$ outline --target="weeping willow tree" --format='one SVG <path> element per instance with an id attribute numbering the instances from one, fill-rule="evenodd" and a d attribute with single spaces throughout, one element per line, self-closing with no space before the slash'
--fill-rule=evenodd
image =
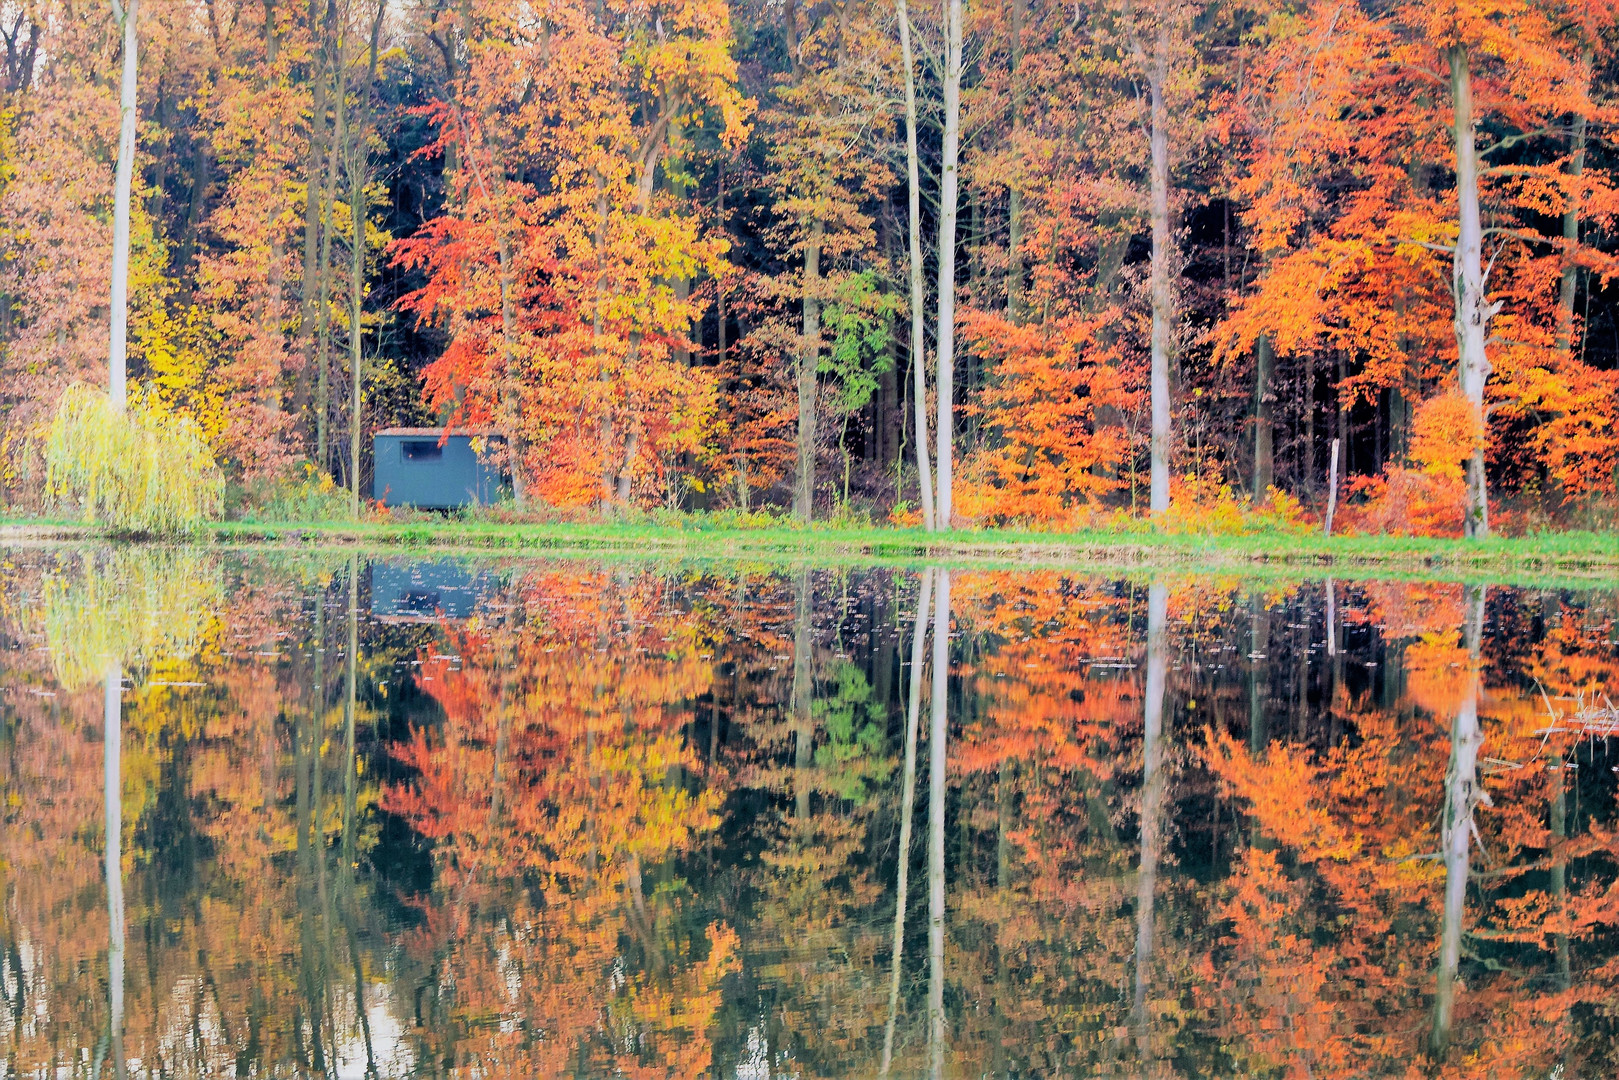
<path id="1" fill-rule="evenodd" d="M 119 533 L 176 536 L 192 533 L 222 513 L 224 485 L 222 472 L 195 424 L 137 397 L 126 411 L 118 408 L 105 393 L 81 385 L 67 390 L 45 437 L 46 499 L 53 504 L 78 506 L 88 521 L 99 523 Z"/>

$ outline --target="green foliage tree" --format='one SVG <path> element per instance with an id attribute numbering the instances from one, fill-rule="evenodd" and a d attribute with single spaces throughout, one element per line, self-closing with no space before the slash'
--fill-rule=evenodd
<path id="1" fill-rule="evenodd" d="M 819 358 L 818 373 L 834 377 L 831 405 L 842 425 L 840 440 L 844 462 L 842 504 L 848 506 L 851 460 L 847 437 L 849 420 L 867 407 L 879 385 L 879 378 L 894 367 L 894 357 L 890 349 L 892 320 L 902 308 L 899 296 L 881 290 L 877 272 L 868 269 L 840 280 L 823 312 L 823 322 L 831 347 Z"/>

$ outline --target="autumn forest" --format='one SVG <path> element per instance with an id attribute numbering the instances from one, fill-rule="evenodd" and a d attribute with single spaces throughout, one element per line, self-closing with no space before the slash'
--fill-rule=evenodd
<path id="1" fill-rule="evenodd" d="M 3 0 L 0 20 L 0 362 L 7 503 L 40 507 L 41 432 L 75 384 L 124 393 L 196 431 L 239 509 L 285 504 L 300 491 L 373 499 L 372 433 L 428 427 L 478 432 L 480 452 L 509 476 L 508 510 L 563 518 L 666 509 L 937 526 L 1108 527 L 1143 519 L 1192 529 L 1252 517 L 1291 527 L 1339 513 L 1339 530 L 1469 536 L 1611 522 L 1619 470 L 1619 294 L 1615 294 L 1614 7 L 1552 0 L 1350 3 L 1333 0 L 978 0 L 908 8 L 905 0 L 547 0 L 123 0 Z"/>

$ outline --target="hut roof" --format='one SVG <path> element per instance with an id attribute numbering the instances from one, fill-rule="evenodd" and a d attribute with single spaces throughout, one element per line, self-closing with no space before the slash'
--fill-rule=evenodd
<path id="1" fill-rule="evenodd" d="M 393 427 L 375 431 L 374 436 L 394 436 L 441 439 L 446 435 L 446 428 L 418 427 Z M 494 428 L 462 428 L 448 429 L 448 435 L 459 437 L 503 437 L 503 433 Z"/>

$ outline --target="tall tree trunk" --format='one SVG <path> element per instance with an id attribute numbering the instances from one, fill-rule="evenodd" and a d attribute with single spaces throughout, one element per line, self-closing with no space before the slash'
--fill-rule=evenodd
<path id="1" fill-rule="evenodd" d="M 1151 303 L 1150 382 L 1150 510 L 1155 516 L 1169 509 L 1169 464 L 1171 425 L 1169 368 L 1173 312 L 1170 273 L 1168 117 L 1164 94 L 1168 76 L 1170 40 L 1168 18 L 1159 15 L 1154 55 L 1148 72 L 1151 112 L 1150 143 L 1151 173 L 1150 211 L 1152 235 L 1150 281 Z"/>
<path id="2" fill-rule="evenodd" d="M 803 340 L 797 369 L 797 468 L 794 487 L 794 514 L 802 522 L 809 522 L 812 516 L 815 476 L 817 412 L 816 399 L 821 326 L 820 273 L 821 246 L 824 235 L 824 222 L 817 220 L 811 222 L 804 250 L 804 269 L 802 306 Z"/>
<path id="3" fill-rule="evenodd" d="M 132 178 L 136 133 L 138 52 L 138 0 L 126 0 L 122 7 L 114 0 L 113 10 L 123 32 L 123 56 L 120 111 L 121 117 L 119 145 L 115 179 L 114 232 L 110 289 L 109 396 L 114 407 L 122 412 L 127 401 L 128 280 Z"/>
<path id="4" fill-rule="evenodd" d="M 1572 349 L 1573 335 L 1573 322 L 1578 268 L 1569 260 L 1580 238 L 1579 220 L 1580 206 L 1578 193 L 1572 193 L 1562 219 L 1562 233 L 1567 245 L 1561 279 L 1556 344 L 1558 351 L 1566 355 Z M 1573 116 L 1570 137 L 1570 161 L 1566 173 L 1576 181 L 1582 175 L 1585 161 L 1588 119 L 1582 110 Z M 1585 83 L 1585 91 L 1589 92 L 1593 54 L 1590 45 L 1584 45 L 1581 51 L 1581 70 Z"/>
<path id="5" fill-rule="evenodd" d="M 914 65 L 906 0 L 895 0 L 905 74 L 909 248 L 909 279 L 911 322 L 911 347 L 916 455 L 923 520 L 927 532 L 938 528 L 928 445 L 929 426 L 927 420 L 925 389 L 925 345 L 926 335 L 924 313 L 925 296 L 921 233 L 919 159 Z"/>
<path id="6" fill-rule="evenodd" d="M 121 664 L 113 660 L 106 670 L 104 684 L 104 767 L 105 867 L 109 929 L 108 965 L 111 1050 L 115 1076 L 120 1080 L 127 1077 L 124 1050 L 125 913 L 121 853 L 122 828 L 121 785 Z"/>
<path id="7" fill-rule="evenodd" d="M 1467 508 L 1463 535 L 1482 539 L 1489 534 L 1484 448 L 1485 415 L 1484 390 L 1491 368 L 1486 351 L 1490 321 L 1500 306 L 1487 301 L 1482 260 L 1482 225 L 1479 198 L 1479 172 L 1469 62 L 1465 46 L 1455 45 L 1449 51 L 1454 124 L 1459 230 L 1453 262 L 1454 325 L 1458 348 L 1460 387 L 1471 408 L 1476 438 L 1466 471 Z"/>
<path id="8" fill-rule="evenodd" d="M 933 577 L 933 568 L 925 568 L 920 575 L 920 588 L 912 642 L 900 818 L 900 831 L 897 860 L 896 902 L 893 932 L 889 1005 L 880 1075 L 886 1078 L 890 1071 L 899 997 L 901 985 L 904 930 L 906 918 L 909 863 L 914 805 L 917 739 L 919 728 L 922 679 L 925 671 L 926 642 Z"/>
<path id="9" fill-rule="evenodd" d="M 1014 165 L 1008 192 L 1008 233 L 1007 304 L 1009 319 L 1015 323 L 1021 323 L 1024 309 L 1024 267 L 1022 255 L 1023 233 L 1023 196 L 1019 166 L 1020 142 L 1026 98 L 1025 84 L 1021 71 L 1023 52 L 1024 0 L 1013 0 L 1010 15 L 1011 137 Z"/>
<path id="10" fill-rule="evenodd" d="M 350 327 L 349 337 L 351 378 L 350 413 L 350 460 L 351 516 L 357 520 L 360 512 L 361 408 L 362 404 L 362 308 L 366 251 L 366 229 L 365 183 L 368 173 L 368 150 L 366 139 L 369 96 L 374 83 L 381 23 L 387 0 L 380 0 L 370 39 L 366 80 L 360 91 L 360 109 L 354 129 L 349 170 L 351 226 Z"/>
<path id="11" fill-rule="evenodd" d="M 331 249 L 338 181 L 337 177 L 339 153 L 347 137 L 346 108 L 346 83 L 341 41 L 334 41 L 335 132 L 330 142 L 324 182 L 321 195 L 322 222 L 317 271 L 317 358 L 316 424 L 317 464 L 321 472 L 330 472 L 329 434 L 330 406 L 330 365 L 331 323 L 329 297 L 331 289 Z M 328 10 L 328 32 L 335 34 Z"/>
<path id="12" fill-rule="evenodd" d="M 1338 350 L 1336 357 L 1336 380 L 1333 385 L 1333 400 L 1335 408 L 1334 425 L 1334 433 L 1341 446 L 1341 473 L 1346 477 L 1350 471 L 1350 450 L 1348 438 L 1348 417 L 1342 391 L 1343 385 L 1347 379 L 1347 359 L 1343 350 Z M 1328 493 L 1331 498 L 1334 493 Z"/>
<path id="13" fill-rule="evenodd" d="M 176 252 L 176 265 L 183 267 L 189 266 L 195 254 L 197 237 L 205 214 L 206 196 L 211 164 L 210 143 L 199 133 L 194 133 L 193 157 L 191 175 L 191 184 L 185 224 Z"/>
<path id="14" fill-rule="evenodd" d="M 1139 1048 L 1145 1058 L 1149 1049 L 1150 1025 L 1147 1013 L 1147 997 L 1153 948 L 1156 873 L 1162 845 L 1162 827 L 1160 819 L 1168 785 L 1163 769 L 1162 728 L 1168 661 L 1166 636 L 1168 588 L 1164 583 L 1153 583 L 1149 589 L 1147 636 L 1147 663 L 1144 705 L 1143 772 L 1140 815 L 1140 850 L 1136 905 L 1137 931 L 1134 962 L 1134 995 L 1132 1013 Z"/>
<path id="15" fill-rule="evenodd" d="M 1302 470 L 1295 493 L 1302 492 L 1306 502 L 1313 502 L 1316 492 L 1314 481 L 1315 473 L 1316 415 L 1315 400 L 1316 378 L 1315 357 L 1311 355 L 1303 359 L 1301 403 L 1305 411 L 1302 445 L 1298 456 Z"/>
<path id="16" fill-rule="evenodd" d="M 500 271 L 502 344 L 502 398 L 511 469 L 513 500 L 520 509 L 528 504 L 525 473 L 526 445 L 521 426 L 521 405 L 519 396 L 513 343 L 516 335 L 513 287 L 514 270 L 510 239 L 502 234 L 498 248 Z M 624 502 L 628 498 L 627 484 L 621 474 L 619 501 Z M 632 462 L 635 452 L 632 447 L 628 457 Z"/>
<path id="17" fill-rule="evenodd" d="M 1255 388 L 1254 411 L 1255 421 L 1253 495 L 1256 502 L 1263 499 L 1269 487 L 1274 484 L 1274 429 L 1272 404 L 1274 397 L 1271 386 L 1274 361 L 1273 349 L 1268 335 L 1262 333 L 1255 342 Z"/>
<path id="18" fill-rule="evenodd" d="M 312 107 L 310 137 L 305 189 L 305 220 L 304 224 L 299 334 L 303 337 L 304 370 L 300 372 L 296 408 L 302 411 L 308 404 L 310 370 L 316 362 L 318 343 L 315 313 L 319 279 L 319 247 L 322 224 L 323 193 L 326 181 L 323 166 L 326 157 L 328 90 L 324 47 L 317 47 L 312 54 Z M 307 16 L 308 28 L 312 38 L 319 39 L 321 20 L 320 0 L 310 0 Z"/>
<path id="19" fill-rule="evenodd" d="M 947 0 L 945 65 L 943 75 L 944 125 L 942 147 L 937 293 L 937 440 L 938 484 L 936 498 L 936 527 L 947 531 L 953 526 L 953 449 L 954 351 L 957 225 L 959 193 L 959 151 L 961 116 L 960 94 L 963 63 L 963 0 Z"/>
<path id="20" fill-rule="evenodd" d="M 943 1080 L 946 1046 L 946 1026 L 943 1006 L 945 913 L 945 803 L 947 776 L 948 732 L 947 702 L 949 663 L 950 575 L 948 567 L 936 570 L 939 584 L 934 626 L 930 745 L 928 874 L 929 878 L 929 954 L 928 1033 L 930 1076 L 935 1080 Z M 960 0 L 951 0 L 959 8 Z"/>
<path id="21" fill-rule="evenodd" d="M 1464 637 L 1469 654 L 1466 689 L 1453 719 L 1441 842 L 1441 850 L 1446 872 L 1441 936 L 1431 1046 L 1436 1056 L 1443 1057 L 1449 1046 L 1464 917 L 1465 896 L 1470 872 L 1470 841 L 1473 828 L 1473 812 L 1482 795 L 1477 776 L 1477 762 L 1483 739 L 1478 717 L 1481 648 L 1486 588 L 1468 585 Z"/>

